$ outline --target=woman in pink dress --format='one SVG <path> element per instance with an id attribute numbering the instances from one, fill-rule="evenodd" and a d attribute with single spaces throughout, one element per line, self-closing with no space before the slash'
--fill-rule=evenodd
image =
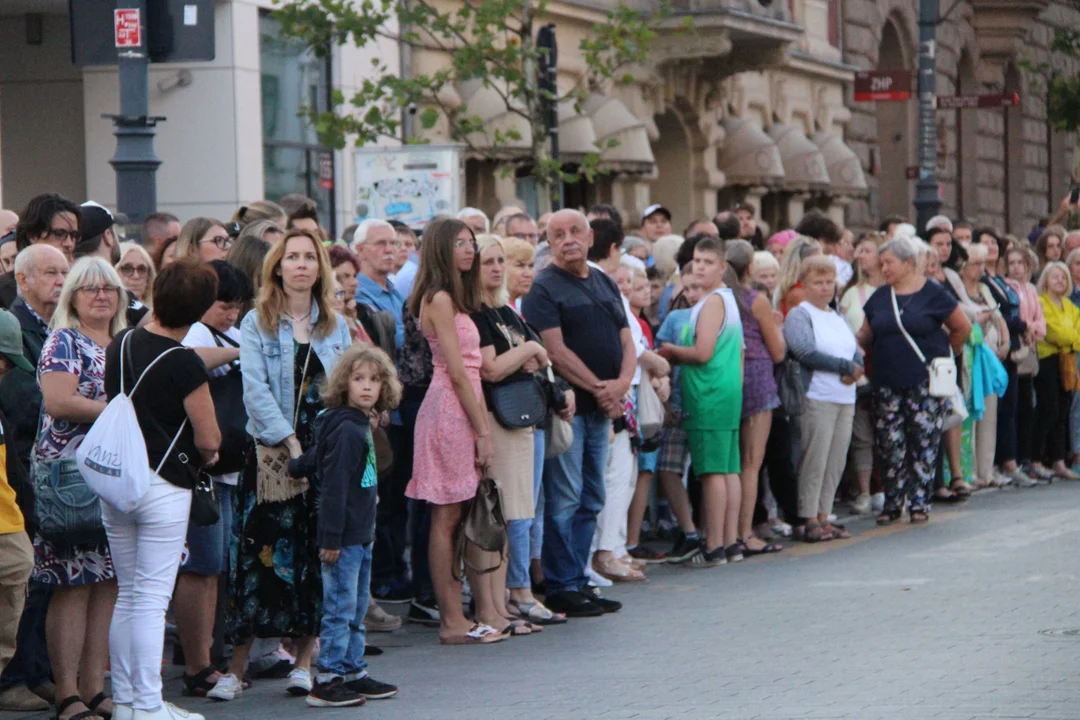
<path id="1" fill-rule="evenodd" d="M 480 470 L 492 457 L 491 431 L 481 388 L 479 334 L 469 314 L 480 308 L 482 293 L 479 261 L 474 234 L 465 224 L 455 219 L 433 221 L 425 229 L 421 243 L 420 265 L 409 301 L 409 312 L 420 320 L 420 328 L 432 349 L 433 376 L 416 420 L 413 476 L 406 490 L 407 497 L 431 503 L 429 564 L 440 613 L 440 641 L 444 644 L 492 643 L 507 638 L 502 629 L 468 621 L 464 615 L 461 602 L 461 584 L 453 576 L 455 532 L 463 517 L 464 503 L 475 496 L 480 478 Z M 490 599 L 477 597 L 478 605 Z M 484 584 L 472 582 L 474 588 Z"/>

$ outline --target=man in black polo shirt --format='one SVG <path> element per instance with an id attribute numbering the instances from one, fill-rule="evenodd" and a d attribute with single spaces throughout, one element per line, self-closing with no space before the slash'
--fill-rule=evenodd
<path id="1" fill-rule="evenodd" d="M 592 231 L 584 215 L 574 210 L 563 210 L 553 214 L 546 229 L 553 262 L 538 276 L 523 303 L 523 315 L 540 333 L 555 370 L 574 386 L 577 407 L 573 423 L 574 441 L 569 451 L 544 463 L 545 528 L 542 564 L 547 586 L 545 603 L 552 611 L 565 613 L 571 617 L 587 617 L 618 610 L 622 604 L 596 596 L 588 587 L 585 572 L 598 514 L 604 503 L 604 479 L 609 442 L 610 420 L 622 415 L 622 400 L 629 390 L 636 363 L 636 355 L 618 289 L 613 281 L 587 264 L 587 252 L 592 243 Z"/>

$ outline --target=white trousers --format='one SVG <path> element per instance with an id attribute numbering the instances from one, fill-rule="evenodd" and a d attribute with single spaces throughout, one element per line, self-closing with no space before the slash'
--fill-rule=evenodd
<path id="1" fill-rule="evenodd" d="M 628 510 L 632 501 L 636 483 L 635 458 L 632 450 L 629 432 L 625 430 L 615 434 L 614 441 L 610 444 L 605 480 L 605 500 L 603 508 L 597 517 L 597 525 L 594 540 L 594 550 L 609 551 L 620 557 L 627 554 L 625 545 L 627 533 Z"/>
<path id="2" fill-rule="evenodd" d="M 173 590 L 186 538 L 192 493 L 154 475 L 149 489 L 133 512 L 124 513 L 102 503 L 103 517 L 119 588 L 109 634 L 113 701 L 116 705 L 132 705 L 136 710 L 155 710 L 163 705 L 161 675 L 166 612 Z"/>

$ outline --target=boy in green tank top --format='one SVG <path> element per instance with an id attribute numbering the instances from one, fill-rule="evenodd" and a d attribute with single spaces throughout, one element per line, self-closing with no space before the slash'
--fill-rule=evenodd
<path id="1" fill-rule="evenodd" d="M 741 499 L 739 439 L 743 380 L 743 343 L 741 322 L 734 296 L 724 285 L 723 276 L 726 269 L 723 247 L 719 241 L 706 238 L 696 245 L 694 255 L 694 275 L 702 284 L 703 297 L 693 309 L 679 346 L 665 343 L 658 352 L 671 362 L 681 364 L 680 378 L 683 400 L 683 427 L 687 432 L 693 470 L 702 484 L 706 534 L 700 552 L 689 561 L 693 567 L 710 567 L 743 559 L 737 536 Z"/>

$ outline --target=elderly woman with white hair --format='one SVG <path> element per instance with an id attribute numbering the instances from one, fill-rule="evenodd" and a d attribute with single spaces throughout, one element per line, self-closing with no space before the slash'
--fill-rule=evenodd
<path id="1" fill-rule="evenodd" d="M 669 311 L 671 299 L 681 290 L 681 284 L 677 275 L 679 269 L 676 257 L 684 242 L 684 237 L 677 235 L 664 235 L 653 244 L 652 250 L 653 264 L 663 285 L 663 289 L 659 292 L 654 292 L 650 309 L 645 314 L 654 325 L 659 326 Z"/>
<path id="2" fill-rule="evenodd" d="M 932 488 L 947 399 L 931 395 L 928 364 L 935 358 L 950 356 L 950 348 L 960 351 L 972 328 L 954 297 L 936 283 L 930 282 L 918 269 L 918 249 L 908 238 L 900 237 L 885 243 L 879 250 L 882 276 L 886 284 L 878 288 L 863 306 L 866 318 L 857 338 L 863 348 L 871 351 L 875 410 L 875 439 L 883 471 L 886 497 L 884 509 L 877 519 L 880 525 L 889 525 L 899 519 L 906 503 L 913 523 L 928 522 Z"/>
<path id="3" fill-rule="evenodd" d="M 456 219 L 460 220 L 466 224 L 473 232 L 476 235 L 489 233 L 491 230 L 491 224 L 489 218 L 483 211 L 473 207 L 464 207 L 456 214 Z"/>

